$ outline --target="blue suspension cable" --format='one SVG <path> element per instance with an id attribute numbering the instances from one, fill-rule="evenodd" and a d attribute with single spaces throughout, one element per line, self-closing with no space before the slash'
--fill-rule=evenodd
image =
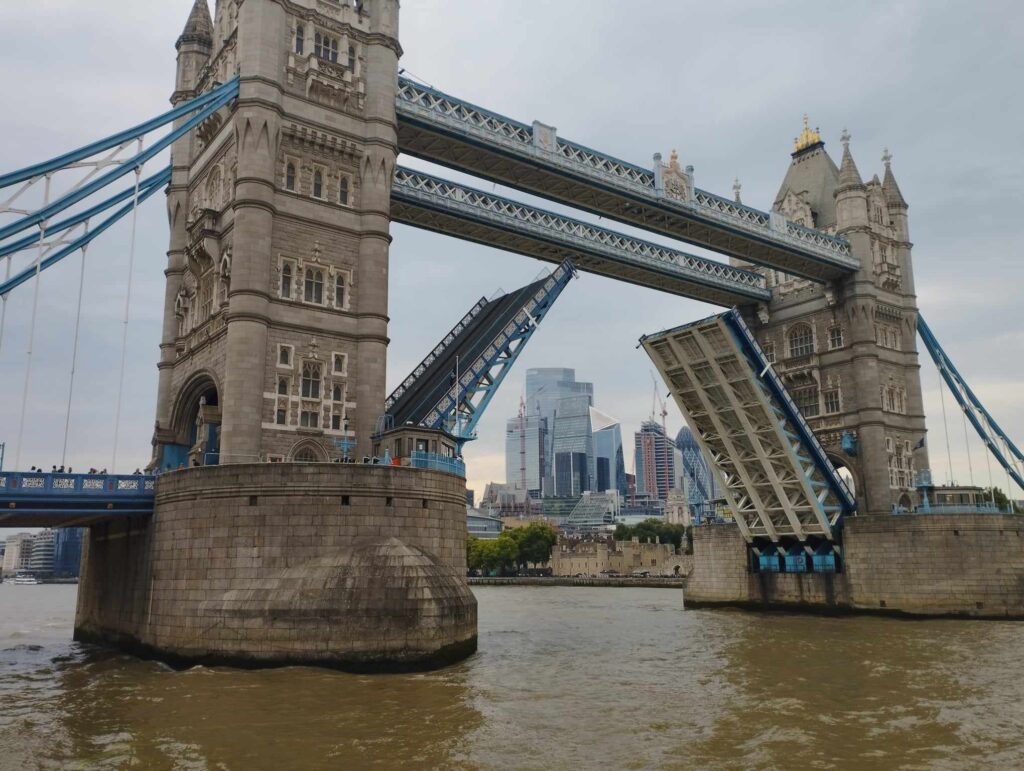
<path id="1" fill-rule="evenodd" d="M 99 190 L 143 165 L 208 118 L 235 97 L 235 92 L 226 92 L 169 134 L 158 141 L 147 150 L 139 153 L 111 171 L 79 189 L 65 195 L 51 204 L 0 229 L 0 240 L 6 239 L 35 225 L 42 223 Z"/>
<path id="2" fill-rule="evenodd" d="M 97 142 L 42 163 L 0 176 L 0 189 L 59 170 L 79 161 L 137 138 L 179 118 L 195 110 L 206 106 L 227 94 L 236 95 L 240 78 L 236 77 L 226 83 L 179 106 L 151 120 Z"/>
<path id="3" fill-rule="evenodd" d="M 132 197 L 134 193 L 134 185 L 80 213 L 61 221 L 53 223 L 46 229 L 49 234 L 59 233 L 83 223 L 102 213 L 113 206 Z M 0 258 L 26 249 L 35 244 L 39 238 L 39 232 L 5 245 L 0 245 Z M 139 186 L 144 190 L 154 185 L 159 187 L 169 183 L 171 176 L 170 168 L 168 167 L 156 174 L 142 181 Z"/>
<path id="4" fill-rule="evenodd" d="M 39 270 L 45 270 L 89 243 L 133 210 L 133 203 L 128 203 L 120 208 L 98 226 L 47 258 L 40 263 Z M 35 274 L 35 266 L 33 265 L 0 284 L 0 296 L 5 297 L 13 289 L 29 280 Z M 139 204 L 163 188 L 161 184 L 154 184 L 139 193 Z M 134 192 L 130 187 L 129 191 Z"/>

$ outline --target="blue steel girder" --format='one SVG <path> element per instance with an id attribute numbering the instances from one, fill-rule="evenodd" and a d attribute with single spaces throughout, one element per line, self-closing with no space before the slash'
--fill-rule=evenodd
<path id="1" fill-rule="evenodd" d="M 575 274 L 572 264 L 566 261 L 553 271 L 543 285 L 501 330 L 477 359 L 461 372 L 456 386 L 437 402 L 421 424 L 433 428 L 446 428 L 462 441 L 474 438 L 475 428 L 494 395 L 536 329 L 562 291 Z M 462 424 L 460 416 L 468 416 L 467 422 Z"/>
<path id="2" fill-rule="evenodd" d="M 420 363 L 387 399 L 385 403 L 385 412 L 389 413 L 396 402 L 405 394 L 407 390 L 415 385 L 418 380 L 439 357 L 454 343 L 459 342 L 459 337 L 469 326 L 474 319 L 481 313 L 488 303 L 487 298 L 481 298 L 441 341 Z"/>
<path id="3" fill-rule="evenodd" d="M 989 451 L 1020 489 L 1024 491 L 1024 455 L 991 416 L 947 355 L 921 314 L 917 318 L 917 330 L 941 376 L 949 388 L 961 409 Z M 1010 497 L 1010 491 L 1006 490 L 1007 496 Z"/>
<path id="4" fill-rule="evenodd" d="M 765 358 L 735 308 L 723 314 L 642 338 L 641 343 L 664 379 L 705 455 L 711 459 L 740 531 L 750 543 L 765 538 L 781 551 L 793 538 L 811 550 L 816 538 L 834 542 L 840 517 L 855 510 L 855 501 Z"/>
<path id="5" fill-rule="evenodd" d="M 399 145 L 402 152 L 632 225 L 683 240 L 743 260 L 758 263 L 816 281 L 827 281 L 855 272 L 860 264 L 845 240 L 789 222 L 776 213 L 765 213 L 696 188 L 681 200 L 666 194 L 657 173 L 557 137 L 554 129 L 535 123 L 532 127 L 406 79 L 400 78 L 396 106 L 399 125 Z"/>
<path id="6" fill-rule="evenodd" d="M 151 515 L 155 496 L 155 477 L 143 476 L 72 474 L 0 471 L 0 527 L 67 527 L 82 526 L 121 517 Z"/>
<path id="7" fill-rule="evenodd" d="M 193 115 L 144 150 L 118 164 L 110 171 L 66 194 L 44 207 L 0 228 L 0 240 L 4 240 L 34 226 L 44 226 L 50 218 L 66 210 L 145 164 L 233 100 L 237 96 L 239 81 L 237 77 L 216 90 L 217 96 L 211 99 L 204 99 L 200 107 L 192 107 Z M 17 172 L 7 177 L 14 178 L 25 172 Z M 193 103 L 189 102 L 183 108 Z"/>
<path id="8" fill-rule="evenodd" d="M 392 189 L 392 220 L 556 263 L 569 258 L 578 269 L 726 307 L 767 303 L 772 296 L 760 274 L 628 236 L 584 222 L 406 168 L 398 167 Z"/>
<path id="9" fill-rule="evenodd" d="M 167 168 L 140 184 L 137 202 L 133 200 L 116 210 L 96 227 L 90 229 L 66 245 L 39 261 L 38 271 L 42 272 L 88 244 L 133 210 L 135 205 L 140 204 L 164 187 L 170 181 L 171 171 Z M 134 188 L 130 188 L 85 212 L 61 223 L 67 229 L 85 221 L 82 217 L 86 214 L 93 216 L 106 210 L 120 201 L 134 197 Z M 33 277 L 37 271 L 35 262 L 17 273 L 8 280 L 0 282 L 0 298 Z M 31 239 L 38 243 L 38 236 L 31 236 L 11 245 L 16 246 Z M 5 256 L 4 252 L 0 249 L 0 257 Z M 53 232 L 57 232 L 56 225 Z"/>
<path id="10" fill-rule="evenodd" d="M 234 79 L 190 100 L 159 116 L 136 126 L 52 159 L 5 175 L 0 175 L 0 189 L 37 177 L 52 173 L 143 136 L 194 111 L 218 100 L 228 93 L 237 94 L 238 88 L 238 78 Z"/>

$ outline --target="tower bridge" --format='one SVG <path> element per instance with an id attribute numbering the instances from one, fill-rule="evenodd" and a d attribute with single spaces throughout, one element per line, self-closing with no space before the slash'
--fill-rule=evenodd
<path id="1" fill-rule="evenodd" d="M 675 153 L 646 169 L 559 137 L 554 127 L 506 118 L 399 75 L 398 0 L 323 3 L 312 0 L 219 0 L 213 19 L 204 0 L 196 0 L 180 38 L 173 110 L 100 142 L 0 177 L 0 259 L 6 258 L 3 298 L 93 242 L 166 184 L 170 231 L 151 470 L 161 476 L 98 478 L 18 472 L 0 475 L 0 524 L 90 524 L 75 636 L 187 661 L 322 663 L 356 669 L 423 668 L 464 657 L 476 647 L 476 604 L 465 583 L 465 479 L 458 452 L 518 355 L 577 269 L 730 308 L 725 314 L 641 338 L 724 489 L 736 525 L 698 530 L 692 598 L 734 602 L 812 597 L 855 608 L 870 603 L 874 520 L 924 543 L 916 523 L 901 530 L 891 514 L 927 510 L 932 494 L 915 333 L 917 329 L 956 399 L 1000 467 L 1020 485 L 1024 460 L 938 344 L 917 310 L 906 204 L 886 153 L 883 176 L 863 181 L 844 132 L 841 164 L 832 161 L 818 132 L 805 125 L 771 212 L 700 190 Z M 390 223 L 400 222 L 553 263 L 554 272 L 517 291 L 475 304 L 389 398 L 385 399 Z M 400 152 L 721 254 L 724 261 L 701 257 L 398 165 Z M 1024 598 L 1011 591 L 1000 595 L 1004 613 L 1024 616 Z M 143 177 L 143 167 L 169 147 L 170 168 Z M 911 567 L 889 578 L 915 588 L 924 580 Z M 1011 546 L 988 540 L 988 557 L 1009 560 Z M 51 182 L 71 175 L 67 188 L 51 195 Z M 961 529 L 1003 533 L 995 522 Z M 963 611 L 956 594 L 944 609 Z"/>

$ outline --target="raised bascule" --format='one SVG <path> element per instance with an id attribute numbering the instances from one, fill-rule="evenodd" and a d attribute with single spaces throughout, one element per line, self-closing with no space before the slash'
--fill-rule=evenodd
<path id="1" fill-rule="evenodd" d="M 701 477 L 703 507 L 717 490 L 733 523 L 697 527 L 686 601 L 1024 618 L 1024 553 L 1017 519 L 964 505 L 942 516 L 911 516 L 943 508 L 941 489 L 931 483 L 915 333 L 1006 478 L 1024 487 L 1024 457 L 971 390 L 917 310 L 906 204 L 885 153 L 883 177 L 863 182 L 844 131 L 838 167 L 807 120 L 770 212 L 704 191 L 675 152 L 646 169 L 565 139 L 550 124 L 522 123 L 399 75 L 398 0 L 218 0 L 213 19 L 204 0 L 196 1 L 180 39 L 172 111 L 100 142 L 0 178 L 0 298 L 27 284 L 88 246 L 158 191 L 166 189 L 170 230 L 151 474 L 133 477 L 0 472 L 0 526 L 89 526 L 75 636 L 175 661 L 258 665 L 313 663 L 359 670 L 423 669 L 460 659 L 476 649 L 476 603 L 465 582 L 465 474 L 460 450 L 519 354 L 576 273 L 591 273 L 727 308 L 724 313 L 641 338 L 711 466 L 715 481 Z M 520 289 L 476 303 L 389 397 L 385 395 L 390 227 L 395 221 L 549 262 L 551 270 Z M 716 253 L 729 261 L 712 260 L 397 164 L 400 152 Z M 146 175 L 143 167 L 169 147 L 171 166 Z"/>

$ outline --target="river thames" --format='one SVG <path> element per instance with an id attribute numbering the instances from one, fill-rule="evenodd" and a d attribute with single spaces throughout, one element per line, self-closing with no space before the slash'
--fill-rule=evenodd
<path id="1" fill-rule="evenodd" d="M 309 668 L 246 671 L 200 668 L 183 671 L 70 642 L 76 586 L 0 587 L 0 769 L 498 769 L 967 768 L 1024 766 L 1024 642 L 1021 625 L 1007 622 L 924 621 L 683 610 L 676 590 L 557 587 L 479 587 L 480 651 L 468 661 L 442 671 L 416 675 L 360 676 Z"/>

